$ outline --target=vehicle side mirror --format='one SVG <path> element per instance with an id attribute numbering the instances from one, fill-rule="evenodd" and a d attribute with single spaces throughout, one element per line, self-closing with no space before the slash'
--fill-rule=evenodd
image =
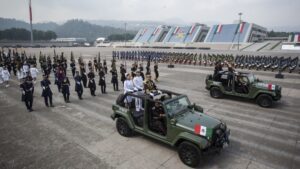
<path id="1" fill-rule="evenodd" d="M 199 111 L 199 112 L 203 113 L 203 108 L 202 107 L 198 105 L 194 105 L 194 109 L 195 111 Z"/>
<path id="2" fill-rule="evenodd" d="M 171 125 L 175 125 L 177 121 L 176 119 L 171 119 L 170 122 Z"/>

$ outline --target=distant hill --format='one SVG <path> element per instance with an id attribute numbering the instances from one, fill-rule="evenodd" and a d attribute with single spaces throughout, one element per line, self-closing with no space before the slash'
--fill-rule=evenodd
<path id="1" fill-rule="evenodd" d="M 77 19 L 73 19 L 75 20 L 70 20 L 61 25 L 58 24 L 53 22 L 39 23 L 33 24 L 33 29 L 37 30 L 48 31 L 48 30 L 53 31 L 57 34 L 58 37 L 81 37 L 86 38 L 90 41 L 94 41 L 96 38 L 101 37 L 108 37 L 109 35 L 116 34 L 122 34 L 124 33 L 124 29 L 120 28 L 116 28 L 111 26 L 102 26 L 94 24 L 89 23 L 89 22 Z M 29 30 L 30 28 L 30 24 L 26 22 L 14 19 L 12 19 L 0 18 L 0 30 L 3 30 L 13 28 L 21 28 Z M 128 29 L 127 32 L 128 33 L 132 34 L 136 34 L 137 31 L 133 31 Z"/>
<path id="2" fill-rule="evenodd" d="M 99 37 L 108 37 L 109 35 L 116 34 L 120 34 L 124 33 L 124 29 L 117 28 L 106 26 L 101 26 L 93 24 L 90 24 L 89 22 L 81 20 L 76 19 L 74 20 L 70 20 L 55 29 L 55 31 L 59 38 L 60 37 L 84 37 L 88 39 L 88 40 L 92 40 L 92 41 Z M 127 33 L 131 33 L 134 34 L 137 32 L 133 31 L 127 31 Z"/>
<path id="3" fill-rule="evenodd" d="M 13 28 L 23 28 L 29 30 L 30 28 L 30 24 L 26 22 L 14 19 L 0 18 L 0 30 L 3 30 Z M 41 23 L 33 24 L 33 28 L 37 30 L 47 31 L 48 30 L 54 31 L 59 25 L 53 22 L 47 22 L 45 23 Z"/>

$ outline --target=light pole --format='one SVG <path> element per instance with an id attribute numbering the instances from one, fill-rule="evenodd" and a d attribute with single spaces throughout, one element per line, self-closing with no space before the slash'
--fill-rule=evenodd
<path id="1" fill-rule="evenodd" d="M 239 45 L 240 37 L 240 32 L 241 34 L 240 30 L 241 24 L 241 19 L 242 13 L 240 13 L 242 12 L 238 13 L 239 17 L 239 23 L 238 36 L 238 50 L 239 52 L 239 48 L 240 44 Z"/>
<path id="2" fill-rule="evenodd" d="M 127 23 L 125 21 L 124 26 L 125 24 L 125 28 L 124 31 L 125 29 L 124 33 L 125 31 L 124 35 L 125 45 L 126 48 L 126 41 L 127 37 L 126 32 Z"/>

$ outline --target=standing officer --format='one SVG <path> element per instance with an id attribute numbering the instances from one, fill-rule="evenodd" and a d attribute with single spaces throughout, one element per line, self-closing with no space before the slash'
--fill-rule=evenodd
<path id="1" fill-rule="evenodd" d="M 95 77 L 95 75 L 92 68 L 91 68 L 89 73 L 88 74 L 89 81 L 88 86 L 90 88 L 90 92 L 92 96 L 97 96 L 95 94 L 96 88 L 96 84 L 94 79 Z"/>
<path id="2" fill-rule="evenodd" d="M 110 72 L 112 73 L 112 77 L 111 82 L 113 85 L 114 91 L 119 91 L 118 86 L 118 76 L 116 68 L 114 67 Z"/>
<path id="3" fill-rule="evenodd" d="M 99 75 L 100 76 L 99 83 L 100 87 L 101 85 L 101 90 L 102 94 L 106 94 L 106 86 L 105 77 L 105 73 L 103 69 L 104 68 L 100 68 Z"/>
<path id="4" fill-rule="evenodd" d="M 65 76 L 61 84 L 63 97 L 64 97 L 64 101 L 67 103 L 70 103 L 69 98 L 70 94 L 69 85 L 70 87 L 70 82 L 67 76 Z"/>
<path id="5" fill-rule="evenodd" d="M 154 67 L 155 76 L 155 80 L 157 83 L 159 75 L 158 70 L 158 64 L 156 61 Z"/>
<path id="6" fill-rule="evenodd" d="M 76 67 L 75 62 L 75 60 L 72 60 L 72 62 L 70 64 L 71 69 L 73 77 L 75 76 Z"/>
<path id="7" fill-rule="evenodd" d="M 77 93 L 80 100 L 82 100 L 83 88 L 81 81 L 82 81 L 82 77 L 79 75 L 79 71 L 76 71 L 76 74 L 74 78 L 75 82 L 75 90 Z"/>
<path id="8" fill-rule="evenodd" d="M 126 76 L 125 75 L 126 73 L 126 69 L 124 65 L 122 63 L 120 67 L 121 79 L 122 83 L 124 84 L 125 79 L 126 81 Z"/>
<path id="9" fill-rule="evenodd" d="M 43 90 L 42 93 L 42 97 L 44 97 L 44 101 L 46 106 L 49 107 L 48 100 L 49 97 L 50 105 L 52 107 L 54 107 L 52 103 L 52 92 L 50 88 L 50 86 L 51 82 L 49 80 L 47 75 L 42 76 L 45 78 L 41 81 L 41 86 Z"/>
<path id="10" fill-rule="evenodd" d="M 23 78 L 24 80 L 24 82 L 20 84 L 20 88 L 22 92 L 22 101 L 24 101 L 28 111 L 31 112 L 33 111 L 32 107 L 33 101 L 33 88 L 34 88 L 33 84 L 31 80 L 31 78 L 29 78 L 29 75 L 27 78 Z"/>

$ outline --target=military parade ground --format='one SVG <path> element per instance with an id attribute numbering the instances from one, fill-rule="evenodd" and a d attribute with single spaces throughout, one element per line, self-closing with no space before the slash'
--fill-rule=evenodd
<path id="1" fill-rule="evenodd" d="M 52 83 L 50 87 L 53 93 L 53 107 L 46 107 L 42 96 L 42 88 L 40 84 L 43 74 L 40 66 L 37 67 L 39 71 L 34 91 L 32 111 L 28 111 L 21 99 L 20 83 L 16 76 L 11 75 L 8 88 L 3 83 L 0 87 L 0 169 L 25 168 L 47 168 L 51 169 L 56 168 L 66 169 L 70 168 L 87 169 L 105 168 L 150 169 L 177 169 L 190 168 L 182 163 L 175 148 L 138 133 L 130 137 L 124 137 L 119 134 L 116 128 L 116 124 L 111 117 L 113 113 L 112 106 L 124 91 L 119 70 L 120 64 L 126 64 L 128 73 L 134 61 L 117 59 L 116 65 L 119 76 L 119 91 L 115 91 L 111 82 L 111 73 L 106 73 L 106 94 L 102 94 L 100 88 L 97 84 L 96 96 L 91 96 L 88 88 L 83 89 L 82 100 L 78 99 L 75 89 L 75 84 L 70 67 L 67 68 L 66 73 L 70 81 L 70 103 L 66 103 L 62 94 L 57 91 L 53 74 L 50 74 L 49 79 Z M 230 143 L 217 153 L 208 153 L 201 156 L 200 165 L 196 168 L 211 169 L 221 168 L 232 169 L 298 169 L 300 164 L 300 75 L 297 68 L 291 74 L 287 71 L 282 72 L 284 79 L 274 78 L 278 71 L 269 71 L 235 68 L 237 72 L 253 73 L 256 77 L 271 84 L 281 85 L 281 99 L 273 103 L 272 108 L 264 108 L 256 104 L 255 100 L 243 99 L 231 96 L 225 96 L 219 99 L 212 98 L 209 91 L 205 89 L 206 76 L 214 73 L 214 66 L 173 63 L 175 68 L 168 68 L 168 62 L 158 63 L 159 77 L 155 85 L 159 88 L 187 95 L 191 102 L 203 107 L 205 113 L 226 123 L 231 132 L 229 137 Z M 56 48 L 55 52 L 59 54 L 63 52 L 69 66 L 71 50 L 76 62 L 80 56 L 86 64 L 101 53 L 101 60 L 107 60 L 108 70 L 111 70 L 112 51 L 129 51 L 136 50 L 197 53 L 209 53 L 216 54 L 220 53 L 236 55 L 241 53 L 230 51 L 210 51 L 181 49 L 175 50 L 161 49 L 97 48 L 72 47 L 74 48 Z M 18 53 L 25 51 L 27 55 L 34 55 L 38 57 L 40 52 L 47 55 L 53 56 L 54 48 L 25 48 L 18 49 Z M 269 53 L 241 52 L 245 55 L 289 56 L 297 58 L 299 53 Z M 154 64 L 152 61 L 150 66 L 152 77 L 155 77 L 153 69 Z M 145 67 L 148 61 L 139 62 Z M 96 84 L 100 76 L 96 75 Z M 226 66 L 222 69 L 227 70 Z"/>

